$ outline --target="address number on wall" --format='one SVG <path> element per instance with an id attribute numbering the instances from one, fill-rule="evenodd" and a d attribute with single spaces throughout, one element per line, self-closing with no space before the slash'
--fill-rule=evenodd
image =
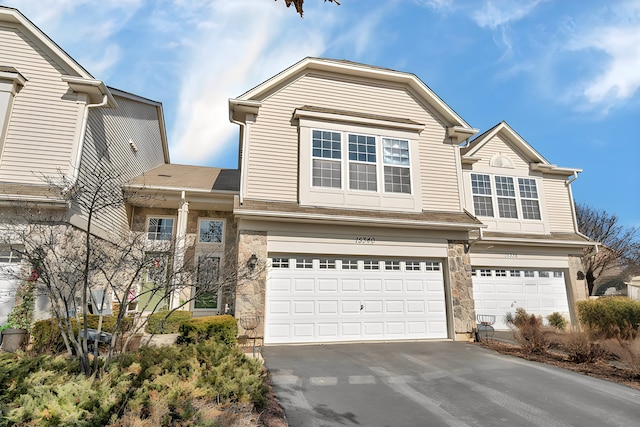
<path id="1" fill-rule="evenodd" d="M 359 236 L 355 238 L 355 243 L 358 244 L 374 244 L 375 242 L 375 238 L 373 237 L 369 237 Z"/>
<path id="2" fill-rule="evenodd" d="M 517 253 L 506 253 L 505 255 L 505 259 L 516 259 L 517 257 Z"/>

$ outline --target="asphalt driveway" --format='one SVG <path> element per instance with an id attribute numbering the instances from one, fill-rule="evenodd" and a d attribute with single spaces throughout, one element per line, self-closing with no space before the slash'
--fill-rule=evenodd
<path id="1" fill-rule="evenodd" d="M 267 366 L 271 373 L 274 387 L 291 427 L 306 426 L 542 426 L 640 426 L 640 391 L 537 363 L 502 355 L 473 344 L 448 342 L 423 342 L 419 343 L 387 343 L 296 346 L 268 346 L 263 353 Z"/>

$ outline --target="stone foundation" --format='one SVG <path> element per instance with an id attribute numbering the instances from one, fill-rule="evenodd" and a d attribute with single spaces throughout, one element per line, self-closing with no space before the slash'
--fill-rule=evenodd
<path id="1" fill-rule="evenodd" d="M 589 295 L 588 292 L 586 280 L 582 280 L 578 279 L 578 273 L 583 272 L 582 277 L 584 277 L 584 267 L 580 256 L 576 255 L 568 255 L 569 267 L 568 272 L 565 276 L 565 282 L 567 287 L 569 307 L 572 325 L 578 325 L 576 308 L 575 306 L 577 301 L 587 299 Z"/>
<path id="2" fill-rule="evenodd" d="M 254 335 L 264 337 L 264 316 L 267 268 L 267 233 L 260 231 L 240 230 L 238 237 L 238 271 L 235 304 L 235 316 L 238 320 L 240 335 Z M 242 318 L 248 316 L 259 316 L 260 322 L 254 332 L 245 331 L 241 326 Z M 247 266 L 249 259 L 255 254 L 257 258 L 257 264 L 252 270 Z"/>

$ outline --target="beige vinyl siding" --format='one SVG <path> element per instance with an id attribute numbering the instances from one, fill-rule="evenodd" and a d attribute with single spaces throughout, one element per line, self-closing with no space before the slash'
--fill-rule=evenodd
<path id="1" fill-rule="evenodd" d="M 565 184 L 566 177 L 544 176 L 543 181 L 546 210 L 548 216 L 548 220 L 551 232 L 574 232 L 572 204 L 567 186 Z"/>
<path id="2" fill-rule="evenodd" d="M 416 98 L 407 88 L 371 80 L 355 80 L 345 77 L 330 76 L 311 72 L 299 78 L 264 99 L 256 123 L 251 126 L 250 145 L 248 156 L 247 198 L 297 202 L 298 146 L 297 126 L 291 124 L 292 115 L 295 109 L 306 105 L 410 119 L 427 125 L 419 139 L 423 206 L 424 210 L 459 210 L 459 197 L 454 150 L 444 143 L 444 126 L 437 118 L 418 102 Z"/>
<path id="3" fill-rule="evenodd" d="M 92 181 L 94 178 L 91 172 L 96 164 L 101 160 L 111 164 L 120 172 L 120 181 L 126 181 L 160 165 L 164 164 L 164 156 L 162 144 L 160 125 L 158 119 L 158 110 L 156 106 L 115 95 L 118 109 L 98 108 L 90 108 L 81 161 L 82 180 Z M 106 231 L 113 230 L 124 230 L 127 226 L 127 216 L 123 205 L 104 210 L 95 221 L 94 224 Z M 129 140 L 133 141 L 139 151 L 134 152 L 129 144 Z M 86 213 L 79 213 L 80 217 L 86 219 Z"/>
<path id="4" fill-rule="evenodd" d="M 0 181 L 39 184 L 43 183 L 42 176 L 56 176 L 62 171 L 68 174 L 71 164 L 75 161 L 72 157 L 77 136 L 79 109 L 84 106 L 77 103 L 75 94 L 67 93 L 69 89 L 67 84 L 61 81 L 61 76 L 69 74 L 41 49 L 39 45 L 30 39 L 16 27 L 0 25 L 0 64 L 15 68 L 29 80 L 15 98 L 0 163 Z"/>
<path id="5" fill-rule="evenodd" d="M 529 169 L 529 162 L 517 149 L 498 135 L 495 135 L 480 149 L 476 155 L 481 158 L 477 165 L 490 166 L 491 159 L 494 155 L 499 154 L 510 159 L 515 169 Z"/>

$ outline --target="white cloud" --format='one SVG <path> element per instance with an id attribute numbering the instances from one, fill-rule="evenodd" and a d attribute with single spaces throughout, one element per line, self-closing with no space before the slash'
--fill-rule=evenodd
<path id="1" fill-rule="evenodd" d="M 474 22 L 481 27 L 487 27 L 491 29 L 495 29 L 506 24 L 517 21 L 528 15 L 536 6 L 546 0 L 489 0 L 484 2 L 481 8 L 475 10 L 471 15 Z"/>

